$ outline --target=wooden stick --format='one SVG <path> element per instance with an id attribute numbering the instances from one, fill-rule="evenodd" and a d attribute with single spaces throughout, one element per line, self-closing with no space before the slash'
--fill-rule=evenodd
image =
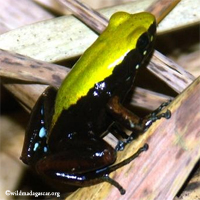
<path id="1" fill-rule="evenodd" d="M 82 21 L 84 22 L 90 27 L 98 33 L 101 33 L 106 27 L 108 23 L 108 20 L 101 14 L 85 4 L 79 1 L 75 0 L 59 0 L 59 1 L 61 4 L 62 5 L 68 9 L 70 9 L 74 15 Z"/>
<path id="2" fill-rule="evenodd" d="M 162 80 L 170 87 L 178 93 L 182 92 L 189 84 L 191 84 L 194 79 L 195 79 L 193 75 L 192 75 L 173 61 L 168 58 L 157 51 L 155 51 L 155 52 L 152 59 L 151 59 L 150 63 L 147 67 L 149 70 L 150 71 Z"/>
<path id="3" fill-rule="evenodd" d="M 191 178 L 184 189 L 184 190 L 179 197 L 178 197 L 173 200 L 199 200 L 200 198 L 200 159 L 199 162 L 198 162 L 196 167 L 197 169 L 193 174 L 192 172 L 192 176 Z"/>
<path id="4" fill-rule="evenodd" d="M 29 84 L 33 83 L 44 84 L 48 85 L 47 84 L 51 85 L 55 87 L 59 87 L 62 81 L 70 70 L 71 69 L 62 66 L 45 62 L 36 60 L 22 55 L 10 52 L 4 50 L 0 50 L 0 76 L 3 77 L 11 79 L 15 79 L 19 81 L 28 82 Z"/>
<path id="5" fill-rule="evenodd" d="M 85 4 L 80 1 L 76 0 L 59 0 L 60 4 L 70 10 L 73 14 L 75 16 L 86 24 L 91 28 L 98 33 L 101 33 L 106 27 L 108 23 L 108 19 L 107 19 L 101 14 Z M 155 15 L 157 23 L 158 24 L 160 23 L 162 19 L 164 19 L 167 15 L 180 1 L 181 0 L 170 0 L 172 1 L 166 0 L 157 0 L 157 1 L 153 3 L 150 7 L 145 10 L 148 12 L 150 12 Z"/>
<path id="6" fill-rule="evenodd" d="M 156 2 L 152 4 L 149 8 L 146 9 L 147 12 L 153 13 L 156 17 L 157 24 L 159 24 L 166 16 L 181 0 L 157 0 Z"/>
<path id="7" fill-rule="evenodd" d="M 69 71 L 69 69 L 58 65 L 36 60 L 19 54 L 9 52 L 4 50 L 0 50 L 0 76 L 6 78 L 7 82 L 3 78 L 2 81 L 4 82 L 4 86 L 11 91 L 18 98 L 22 105 L 24 105 L 27 110 L 30 111 L 34 105 L 39 95 L 43 92 L 47 85 L 51 85 L 55 87 L 59 87 L 62 81 L 65 77 Z M 173 98 L 168 96 L 153 92 L 140 88 L 135 88 L 134 95 L 132 99 L 132 105 L 138 106 L 139 105 L 145 109 L 152 110 L 156 108 L 159 104 Z M 7 79 L 14 79 L 10 84 Z M 146 99 L 151 100 L 153 101 L 146 101 Z M 32 92 L 26 92 L 30 90 Z M 27 84 L 22 84 L 25 82 Z"/>

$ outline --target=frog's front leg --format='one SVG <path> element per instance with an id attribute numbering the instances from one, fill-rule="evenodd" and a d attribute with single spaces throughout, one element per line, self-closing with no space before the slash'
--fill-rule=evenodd
<path id="1" fill-rule="evenodd" d="M 167 102 L 162 104 L 154 111 L 144 118 L 142 119 L 127 109 L 121 104 L 118 96 L 115 96 L 111 98 L 108 104 L 108 109 L 111 114 L 116 120 L 118 122 L 124 126 L 126 128 L 130 130 L 135 131 L 123 142 L 120 141 L 116 148 L 118 150 L 123 150 L 124 146 L 128 143 L 132 141 L 137 135 L 142 133 L 148 129 L 152 124 L 154 122 L 161 118 L 165 118 L 168 119 L 171 117 L 171 113 L 168 109 L 166 112 L 162 113 L 159 112 L 171 102 Z"/>
<path id="2" fill-rule="evenodd" d="M 25 163 L 29 165 L 33 165 L 38 160 L 48 154 L 47 135 L 50 123 L 53 110 L 52 109 L 54 105 L 57 92 L 57 90 L 56 89 L 52 87 L 48 87 L 42 94 L 39 98 L 32 111 L 28 126 L 26 130 L 23 148 L 21 156 L 21 160 Z"/>

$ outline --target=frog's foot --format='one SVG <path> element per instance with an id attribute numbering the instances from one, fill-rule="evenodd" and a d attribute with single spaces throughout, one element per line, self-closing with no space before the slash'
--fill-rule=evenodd
<path id="1" fill-rule="evenodd" d="M 143 120 L 142 119 L 143 123 L 142 121 L 144 127 L 144 131 L 146 131 L 152 124 L 154 122 L 162 118 L 170 119 L 169 118 L 171 117 L 171 113 L 168 109 L 166 112 L 158 114 L 161 111 L 167 106 L 168 106 L 171 101 L 167 101 L 169 102 L 165 102 L 163 103 L 154 111 Z"/>
<path id="2" fill-rule="evenodd" d="M 128 158 L 112 166 L 107 167 L 106 172 L 101 178 L 102 180 L 107 182 L 114 186 L 118 189 L 121 194 L 121 195 L 125 194 L 126 191 L 125 190 L 119 183 L 109 177 L 109 174 L 114 171 L 128 164 L 136 158 L 143 152 L 148 150 L 148 144 L 145 144 L 137 150 L 137 152 L 132 155 Z"/>

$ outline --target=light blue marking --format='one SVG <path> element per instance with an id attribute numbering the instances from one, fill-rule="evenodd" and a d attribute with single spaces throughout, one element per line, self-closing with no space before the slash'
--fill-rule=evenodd
<path id="1" fill-rule="evenodd" d="M 42 106 L 41 111 L 41 115 L 45 114 L 44 113 L 44 110 Z"/>
<path id="2" fill-rule="evenodd" d="M 138 63 L 135 68 L 138 69 L 140 66 Z"/>
<path id="3" fill-rule="evenodd" d="M 39 143 L 35 143 L 33 151 L 36 151 L 39 146 Z"/>
<path id="4" fill-rule="evenodd" d="M 42 127 L 39 132 L 39 137 L 42 138 L 46 136 L 46 131 L 44 127 Z"/>
<path id="5" fill-rule="evenodd" d="M 44 149 L 44 152 L 47 152 L 47 147 L 44 147 L 43 151 Z"/>

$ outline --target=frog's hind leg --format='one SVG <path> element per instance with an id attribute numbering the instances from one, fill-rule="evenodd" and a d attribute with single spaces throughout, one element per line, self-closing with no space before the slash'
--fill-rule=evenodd
<path id="1" fill-rule="evenodd" d="M 32 111 L 30 118 L 29 123 L 26 130 L 23 148 L 22 153 L 20 159 L 25 163 L 29 165 L 33 164 L 39 159 L 44 156 L 48 153 L 47 140 L 49 125 L 50 123 L 53 110 L 52 109 L 55 102 L 55 98 L 57 93 L 56 89 L 52 87 L 48 87 L 42 94 L 37 101 Z"/>
<path id="2" fill-rule="evenodd" d="M 99 178 L 102 179 L 104 181 L 109 183 L 117 188 L 122 195 L 125 194 L 126 191 L 125 190 L 118 182 L 113 179 L 112 180 L 109 176 L 109 174 L 112 172 L 128 164 L 140 155 L 143 151 L 147 151 L 148 147 L 147 143 L 146 145 L 145 143 L 144 146 L 138 149 L 138 151 L 128 158 L 122 161 L 121 162 L 111 166 L 107 167 L 104 172 L 104 175 L 101 177 Z"/>

